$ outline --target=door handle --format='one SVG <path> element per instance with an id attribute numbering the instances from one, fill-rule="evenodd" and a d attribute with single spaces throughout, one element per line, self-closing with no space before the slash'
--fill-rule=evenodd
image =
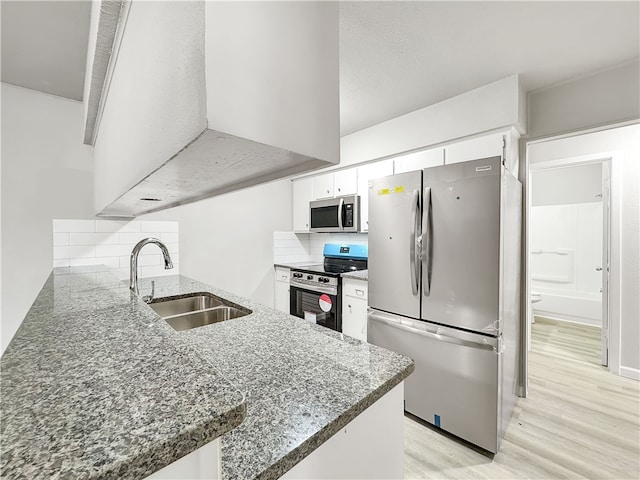
<path id="1" fill-rule="evenodd" d="M 425 270 L 426 274 L 423 283 L 424 296 L 430 296 L 431 268 L 431 228 L 430 224 L 431 206 L 431 187 L 426 187 L 424 191 L 423 209 L 425 217 L 423 229 L 425 233 L 422 236 L 422 243 L 421 248 L 423 249 L 421 257 L 425 263 Z"/>
<path id="2" fill-rule="evenodd" d="M 603 270 L 603 268 L 598 266 L 598 267 L 595 268 L 596 272 L 597 270 L 598 272 Z"/>
<path id="3" fill-rule="evenodd" d="M 418 295 L 419 291 L 419 282 L 417 256 L 418 230 L 418 215 L 420 196 L 419 190 L 413 190 L 411 205 L 410 228 L 410 233 L 409 237 L 410 245 L 410 269 L 412 293 L 414 295 Z"/>
<path id="4" fill-rule="evenodd" d="M 342 221 L 343 211 L 344 200 L 342 197 L 339 201 L 338 210 L 338 226 L 341 231 L 343 228 L 343 219 Z"/>

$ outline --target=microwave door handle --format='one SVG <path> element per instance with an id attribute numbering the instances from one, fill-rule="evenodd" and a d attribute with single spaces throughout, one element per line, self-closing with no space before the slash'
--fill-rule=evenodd
<path id="1" fill-rule="evenodd" d="M 425 269 L 425 277 L 423 283 L 424 296 L 430 296 L 431 272 L 431 266 L 432 260 L 431 255 L 432 251 L 431 244 L 432 231 L 431 224 L 431 209 L 432 205 L 431 200 L 431 187 L 426 187 L 424 191 L 424 198 L 423 202 L 424 218 L 423 226 L 424 232 L 422 238 L 422 246 L 423 250 L 421 256 L 425 263 L 424 267 Z"/>
<path id="2" fill-rule="evenodd" d="M 412 293 L 414 295 L 418 295 L 419 291 L 419 285 L 418 268 L 417 255 L 419 251 L 416 247 L 418 243 L 418 231 L 419 197 L 419 190 L 415 189 L 413 192 L 411 203 L 410 228 L 410 233 L 409 237 L 410 245 L 410 269 Z"/>
<path id="3" fill-rule="evenodd" d="M 339 201 L 338 209 L 337 214 L 338 224 L 338 228 L 343 231 L 343 210 L 344 200 L 342 197 Z"/>

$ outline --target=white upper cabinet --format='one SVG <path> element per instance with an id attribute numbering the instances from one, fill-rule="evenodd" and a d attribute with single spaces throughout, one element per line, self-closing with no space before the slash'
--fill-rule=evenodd
<path id="1" fill-rule="evenodd" d="M 334 195 L 334 176 L 333 172 L 328 174 L 321 175 L 319 176 L 313 177 L 313 198 L 316 199 L 332 198 Z"/>
<path id="2" fill-rule="evenodd" d="M 502 156 L 503 148 L 503 137 L 504 133 L 497 133 L 475 138 L 468 140 L 452 144 L 446 147 L 446 158 L 445 163 L 450 164 L 497 156 Z"/>
<path id="3" fill-rule="evenodd" d="M 358 189 L 357 174 L 356 168 L 349 169 L 335 172 L 334 177 L 334 196 L 353 195 L 357 194 Z"/>
<path id="4" fill-rule="evenodd" d="M 313 200 L 313 177 L 306 177 L 292 181 L 293 195 L 293 228 L 294 232 L 308 232 L 310 222 L 309 213 L 309 202 Z"/>
<path id="5" fill-rule="evenodd" d="M 357 192 L 361 199 L 361 231 L 365 232 L 368 231 L 368 207 L 369 181 L 373 179 L 391 175 L 393 174 L 393 160 L 389 159 L 357 167 L 357 181 L 358 187 Z"/>
<path id="6" fill-rule="evenodd" d="M 441 148 L 420 151 L 394 158 L 394 173 L 401 173 L 418 170 L 425 168 L 444 165 L 445 153 L 444 154 L 445 149 L 441 147 Z"/>

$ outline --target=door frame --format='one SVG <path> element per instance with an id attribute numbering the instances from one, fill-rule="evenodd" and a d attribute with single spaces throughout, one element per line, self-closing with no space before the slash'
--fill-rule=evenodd
<path id="1" fill-rule="evenodd" d="M 601 330 L 601 358 L 603 367 L 608 365 L 610 311 L 609 306 L 609 278 L 611 258 L 611 224 L 610 220 L 611 204 L 611 170 L 612 156 L 594 155 L 571 157 L 545 162 L 540 162 L 529 166 L 527 174 L 527 182 L 530 187 L 533 172 L 546 171 L 592 164 L 597 164 L 601 165 L 602 178 L 601 182 L 602 188 L 601 192 L 602 202 L 602 234 L 603 238 L 602 247 L 602 269 L 601 312 L 602 316 L 600 324 Z M 530 230 L 531 190 L 528 190 L 527 207 L 527 245 L 526 252 L 528 265 L 531 260 Z M 531 310 L 527 309 L 527 349 L 530 349 L 531 341 Z M 531 275 L 527 275 L 527 300 L 531 301 Z M 604 172 L 606 168 L 608 174 L 605 179 Z"/>
<path id="2" fill-rule="evenodd" d="M 621 172 L 616 159 L 622 158 L 623 152 L 616 150 L 610 150 L 586 155 L 568 156 L 544 162 L 536 162 L 536 165 L 567 166 L 590 162 L 609 161 L 610 185 L 610 194 L 609 203 L 610 211 L 608 229 L 610 239 L 608 252 L 609 260 L 608 305 L 608 370 L 615 374 L 620 374 L 620 313 L 621 261 L 620 257 L 621 199 Z M 523 396 L 527 397 L 528 387 L 528 352 L 530 345 L 531 320 L 529 307 L 531 298 L 530 267 L 530 239 L 531 175 L 530 148 L 538 144 L 548 143 L 619 128 L 630 124 L 626 123 L 539 139 L 526 140 L 523 145 L 524 163 L 525 198 L 523 215 L 524 221 L 524 256 L 523 260 L 524 274 L 524 315 L 526 335 L 524 339 L 521 371 L 524 379 L 521 385 Z"/>

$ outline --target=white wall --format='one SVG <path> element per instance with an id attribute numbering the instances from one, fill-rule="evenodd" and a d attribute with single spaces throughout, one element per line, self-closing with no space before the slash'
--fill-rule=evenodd
<path id="1" fill-rule="evenodd" d="M 469 136 L 492 130 L 508 128 L 514 126 L 521 132 L 526 130 L 523 120 L 525 107 L 518 76 L 512 76 L 452 98 L 348 135 L 341 138 L 341 166 L 356 164 Z"/>
<path id="2" fill-rule="evenodd" d="M 528 119 L 528 138 L 535 138 L 604 125 L 640 118 L 640 62 L 636 61 L 608 70 L 596 73 L 558 85 L 529 93 L 527 105 Z"/>
<path id="3" fill-rule="evenodd" d="M 299 2 L 206 2 L 207 117 L 209 128 L 335 163 L 340 161 L 338 2 L 314 1 Z"/>
<path id="4" fill-rule="evenodd" d="M 93 214 L 93 166 L 89 147 L 82 145 L 83 109 L 81 103 L 1 83 L 2 105 L 2 192 L 2 252 L 2 308 L 1 343 L 4 351 L 51 271 L 52 265 L 52 218 L 91 218 Z"/>
<path id="5" fill-rule="evenodd" d="M 180 221 L 180 272 L 184 275 L 256 301 L 273 307 L 274 278 L 273 261 L 273 231 L 288 231 L 292 230 L 292 201 L 291 182 L 287 179 L 244 189 L 138 218 L 142 220 L 160 219 Z"/>
<path id="6" fill-rule="evenodd" d="M 206 128 L 206 102 L 204 46 L 204 2 L 139 2 L 132 2 L 123 38 L 98 131 L 94 152 L 96 184 L 95 199 L 95 212 L 100 211 L 123 193 L 182 149 Z"/>
<path id="7" fill-rule="evenodd" d="M 532 171 L 531 176 L 531 198 L 532 206 L 555 205 L 600 202 L 598 195 L 602 194 L 602 165 L 597 163 L 583 165 Z"/>
<path id="8" fill-rule="evenodd" d="M 639 124 L 551 141 L 536 143 L 529 146 L 528 156 L 531 164 L 569 159 L 588 160 L 612 158 L 612 172 L 611 215 L 612 219 L 611 248 L 612 261 L 611 270 L 610 299 L 611 317 L 616 316 L 619 320 L 619 329 L 612 328 L 609 335 L 620 344 L 620 350 L 610 349 L 610 363 L 614 372 L 617 362 L 620 374 L 640 378 L 640 248 L 640 201 L 638 193 L 640 189 L 640 125 Z"/>

